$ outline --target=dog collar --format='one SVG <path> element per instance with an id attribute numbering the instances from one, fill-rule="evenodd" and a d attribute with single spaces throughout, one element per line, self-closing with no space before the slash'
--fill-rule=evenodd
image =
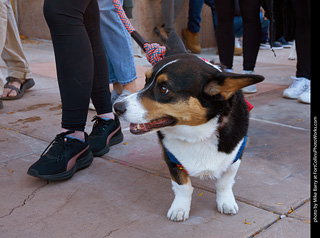
<path id="1" fill-rule="evenodd" d="M 177 167 L 187 174 L 188 174 L 188 172 L 176 157 L 164 146 L 165 151 L 169 158 L 171 162 L 172 162 L 177 165 Z M 247 135 L 246 135 L 239 149 L 235 158 L 231 164 L 233 164 L 239 160 L 242 154 L 247 142 Z"/>

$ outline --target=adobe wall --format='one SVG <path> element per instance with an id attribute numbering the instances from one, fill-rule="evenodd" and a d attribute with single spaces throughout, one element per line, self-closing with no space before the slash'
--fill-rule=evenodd
<path id="1" fill-rule="evenodd" d="M 15 6 L 19 30 L 22 35 L 32 38 L 50 39 L 49 30 L 45 21 L 42 10 L 43 4 L 43 0 L 13 0 Z M 161 0 L 134 0 L 133 17 L 131 21 L 137 31 L 142 35 L 150 42 L 156 42 L 160 43 L 160 40 L 153 31 L 154 27 L 162 25 L 163 21 L 161 11 Z M 202 48 L 214 47 L 216 44 L 214 33 L 211 13 L 211 9 L 205 5 L 203 8 L 201 16 L 202 18 L 200 34 L 199 40 Z M 188 5 L 189 1 L 186 0 L 184 6 L 176 20 L 176 31 L 181 37 L 181 30 L 186 27 L 188 15 Z"/>

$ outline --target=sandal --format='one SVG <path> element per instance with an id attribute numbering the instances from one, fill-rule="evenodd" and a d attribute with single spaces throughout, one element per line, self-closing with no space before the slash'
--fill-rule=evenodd
<path id="1" fill-rule="evenodd" d="M 12 91 L 13 90 L 17 92 L 17 95 L 12 97 L 8 96 L 4 97 L 1 97 L 2 100 L 14 100 L 22 98 L 24 95 L 25 90 L 29 89 L 35 85 L 35 83 L 33 79 L 31 78 L 25 80 L 25 82 L 17 78 L 13 77 L 7 77 L 6 79 L 7 83 L 4 86 L 4 88 L 9 88 L 11 89 L 8 94 L 9 95 Z M 17 82 L 21 84 L 20 89 L 12 85 L 10 85 L 8 84 L 12 82 Z"/>

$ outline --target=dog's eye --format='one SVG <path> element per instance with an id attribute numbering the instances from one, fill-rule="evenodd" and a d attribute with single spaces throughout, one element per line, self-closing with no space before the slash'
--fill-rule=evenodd
<path id="1" fill-rule="evenodd" d="M 160 93 L 164 95 L 168 94 L 169 90 L 164 86 L 161 86 L 159 89 Z"/>

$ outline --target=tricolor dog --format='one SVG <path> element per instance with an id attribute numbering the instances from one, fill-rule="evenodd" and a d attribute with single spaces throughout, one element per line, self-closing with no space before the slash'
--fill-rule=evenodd
<path id="1" fill-rule="evenodd" d="M 240 165 L 242 152 L 245 145 L 249 119 L 248 108 L 240 89 L 247 86 L 263 81 L 264 77 L 257 75 L 244 75 L 224 72 L 220 67 L 207 63 L 195 56 L 187 53 L 180 39 L 176 34 L 172 33 L 168 39 L 166 57 L 155 65 L 152 70 L 146 72 L 146 86 L 140 91 L 131 95 L 114 105 L 114 112 L 130 123 L 130 131 L 134 134 L 142 134 L 156 129 L 163 149 L 163 154 L 172 178 L 172 187 L 175 197 L 167 215 L 171 221 L 185 221 L 189 216 L 193 188 L 191 184 L 190 176 L 198 176 L 216 180 L 216 198 L 218 211 L 227 214 L 236 214 L 239 210 L 232 190 L 235 176 Z"/>

